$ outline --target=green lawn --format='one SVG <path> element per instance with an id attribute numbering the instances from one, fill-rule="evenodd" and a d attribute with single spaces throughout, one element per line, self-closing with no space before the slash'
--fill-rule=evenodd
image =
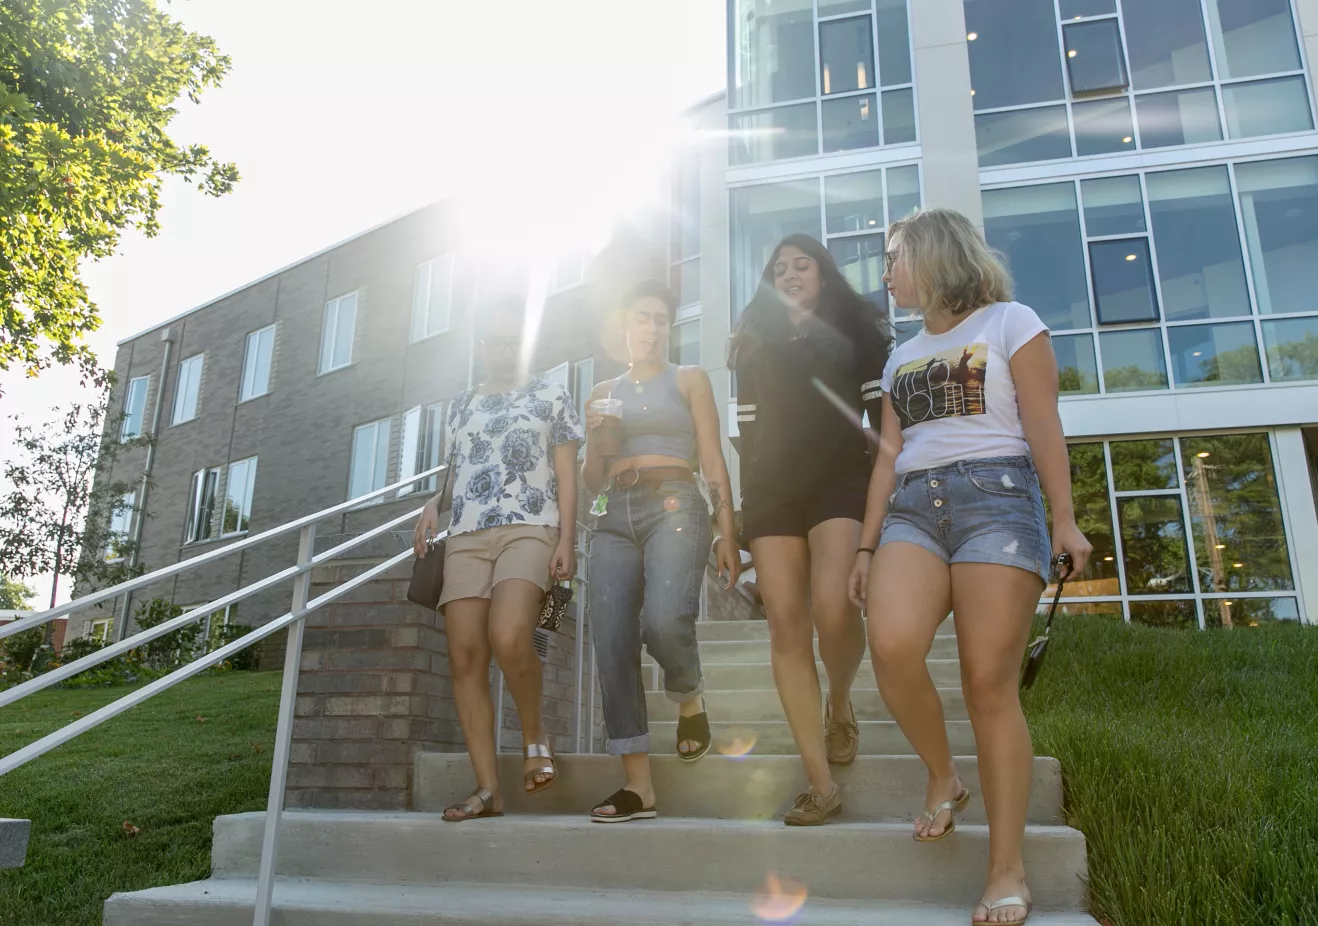
<path id="1" fill-rule="evenodd" d="M 204 878 L 209 874 L 212 821 L 217 815 L 264 808 L 281 673 L 236 673 L 190 680 L 0 779 L 0 816 L 32 819 L 33 831 L 26 868 L 0 872 L 0 925 L 5 926 L 95 926 L 101 922 L 102 903 L 111 893 Z M 0 754 L 5 754 L 132 690 L 119 688 L 72 691 L 47 691 L 0 710 Z M 125 834 L 126 821 L 141 830 L 134 838 Z"/>

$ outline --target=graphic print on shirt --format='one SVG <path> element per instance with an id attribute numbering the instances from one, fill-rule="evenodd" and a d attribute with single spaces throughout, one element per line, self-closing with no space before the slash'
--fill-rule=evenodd
<path id="1" fill-rule="evenodd" d="M 900 365 L 894 375 L 891 396 L 892 403 L 903 429 L 919 423 L 945 418 L 987 414 L 985 389 L 988 355 L 987 344 L 978 343 L 949 349 Z"/>

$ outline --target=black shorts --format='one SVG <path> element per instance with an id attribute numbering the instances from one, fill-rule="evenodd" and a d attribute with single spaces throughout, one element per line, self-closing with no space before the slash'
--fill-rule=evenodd
<path id="1" fill-rule="evenodd" d="M 743 543 L 748 544 L 755 539 L 774 536 L 807 537 L 811 529 L 826 521 L 841 518 L 864 522 L 869 476 L 868 470 L 857 470 L 824 484 L 815 491 L 802 496 L 788 496 L 755 486 L 744 486 L 742 492 Z"/>

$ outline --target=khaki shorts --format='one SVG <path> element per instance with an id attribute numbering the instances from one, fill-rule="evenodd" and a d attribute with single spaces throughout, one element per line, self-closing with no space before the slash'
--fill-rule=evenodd
<path id="1" fill-rule="evenodd" d="M 559 528 L 539 525 L 506 525 L 460 534 L 446 540 L 443 589 L 439 603 L 440 608 L 452 601 L 465 598 L 490 598 L 494 586 L 507 579 L 523 579 L 547 590 L 553 582 L 548 572 L 550 560 L 559 541 Z"/>

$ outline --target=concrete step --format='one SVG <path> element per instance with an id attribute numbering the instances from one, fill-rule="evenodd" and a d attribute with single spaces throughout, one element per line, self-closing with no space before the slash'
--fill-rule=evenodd
<path id="1" fill-rule="evenodd" d="M 790 919 L 795 926 L 963 926 L 969 920 L 969 908 L 900 903 L 844 902 L 802 897 L 803 887 L 788 880 L 776 894 L 672 893 L 546 888 L 453 883 L 435 887 L 313 881 L 280 880 L 275 884 L 273 921 L 282 926 L 418 926 L 440 922 L 452 926 L 614 926 L 624 923 L 634 926 L 743 926 Z M 256 883 L 249 879 L 214 880 L 114 895 L 105 903 L 104 926 L 250 926 Z M 1039 912 L 1030 917 L 1031 926 L 1096 926 L 1087 914 L 1073 912 Z"/>
<path id="2" fill-rule="evenodd" d="M 725 664 L 702 662 L 702 669 L 708 690 L 738 690 L 774 688 L 771 664 L 767 660 L 761 663 Z M 927 663 L 934 683 L 938 687 L 960 687 L 960 659 L 928 659 Z M 861 665 L 852 690 L 877 690 L 877 685 L 870 660 L 866 658 Z M 643 662 L 643 678 L 647 691 L 662 691 L 662 673 L 648 659 Z M 826 684 L 827 675 L 822 661 L 815 664 L 822 683 Z"/>
<path id="3" fill-rule="evenodd" d="M 715 719 L 710 723 L 714 738 L 712 751 L 726 756 L 797 756 L 798 751 L 786 720 L 739 723 L 722 722 Z M 860 755 L 913 755 L 914 751 L 895 721 L 860 721 Z M 954 756 L 971 756 L 977 753 L 970 721 L 946 721 L 950 746 Z M 651 750 L 654 754 L 676 753 L 676 721 L 650 721 L 649 726 L 652 741 Z"/>
<path id="4" fill-rule="evenodd" d="M 651 757 L 658 808 L 668 817 L 779 820 L 806 785 L 800 760 L 793 756 L 757 756 L 744 760 L 712 754 L 690 766 L 671 754 Z M 843 819 L 888 822 L 912 821 L 919 811 L 927 779 L 923 764 L 915 756 L 859 756 L 853 765 L 832 770 L 843 789 Z M 621 785 L 621 767 L 617 757 L 601 755 L 564 755 L 559 757 L 560 780 L 549 790 L 529 796 L 520 790 L 524 762 L 519 755 L 500 755 L 500 777 L 504 787 L 505 810 L 510 813 L 554 814 L 581 817 Z M 419 753 L 414 766 L 413 805 L 417 811 L 436 812 L 465 797 L 475 788 L 470 763 L 465 753 Z M 1028 821 L 1034 824 L 1060 825 L 1063 794 L 1060 766 L 1054 758 L 1034 759 Z M 957 759 L 958 773 L 973 797 L 960 821 L 968 823 L 986 823 L 976 758 Z"/>
<path id="5" fill-rule="evenodd" d="M 711 719 L 732 722 L 763 721 L 781 721 L 785 719 L 777 691 L 773 688 L 758 690 L 709 690 L 705 692 L 705 703 Z M 872 689 L 853 689 L 851 701 L 858 720 L 889 720 L 893 719 L 879 692 Z M 646 696 L 648 717 L 652 720 L 676 721 L 678 707 L 661 692 L 649 692 Z M 946 720 L 968 720 L 961 688 L 939 688 Z"/>
<path id="6" fill-rule="evenodd" d="M 774 822 L 672 818 L 613 825 L 592 824 L 586 817 L 512 816 L 453 824 L 434 814 L 298 811 L 284 814 L 277 873 L 288 878 L 436 886 L 450 882 L 593 889 L 599 885 L 626 885 L 636 891 L 710 891 L 749 894 L 757 890 L 770 870 L 802 880 L 816 898 L 865 901 L 924 901 L 930 898 L 967 911 L 980 898 L 988 855 L 988 827 L 962 823 L 952 838 L 925 846 L 912 841 L 910 823 L 840 822 L 825 827 L 793 828 Z M 1070 828 L 1030 825 L 1026 831 L 1022 853 L 1035 902 L 1042 910 L 1083 910 L 1086 865 L 1084 835 Z M 221 816 L 214 823 L 213 878 L 252 878 L 258 872 L 264 813 Z"/>
<path id="7" fill-rule="evenodd" d="M 703 641 L 698 644 L 699 651 L 702 662 L 729 664 L 735 664 L 769 661 L 770 643 L 766 640 Z M 957 642 L 955 637 L 947 636 L 936 636 L 929 654 L 930 658 L 954 658 L 958 656 Z M 818 641 L 816 641 L 816 654 L 818 658 Z"/>
<path id="8" fill-rule="evenodd" d="M 768 624 L 766 620 L 748 620 L 746 621 L 705 621 L 697 623 L 697 636 L 699 641 L 722 641 L 769 640 Z M 950 616 L 939 628 L 937 632 L 939 636 L 955 637 L 955 626 Z"/>

